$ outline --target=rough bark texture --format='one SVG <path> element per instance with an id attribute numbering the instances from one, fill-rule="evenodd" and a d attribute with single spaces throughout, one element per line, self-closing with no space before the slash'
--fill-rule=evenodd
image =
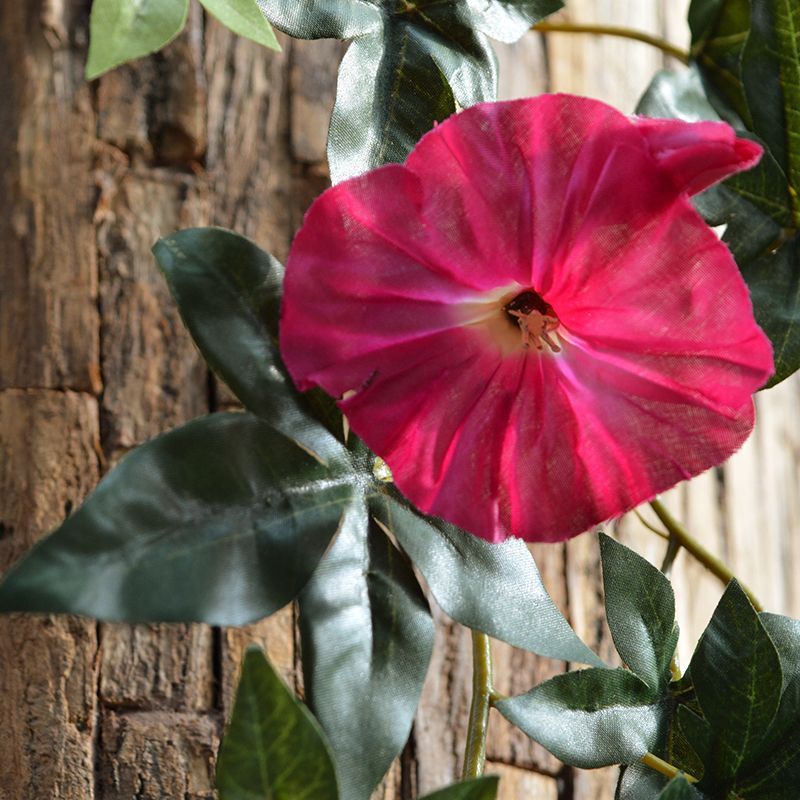
<path id="1" fill-rule="evenodd" d="M 341 43 L 284 41 L 284 52 L 275 55 L 230 34 L 193 4 L 188 28 L 167 50 L 87 84 L 81 75 L 87 47 L 88 0 L 34 0 L 0 4 L 0 425 L 0 572 L 71 511 L 116 460 L 137 443 L 203 412 L 234 405 L 232 395 L 210 377 L 185 333 L 149 252 L 154 239 L 183 226 L 214 224 L 235 228 L 282 258 L 309 202 L 326 185 L 325 140 Z M 214 761 L 225 716 L 229 713 L 243 648 L 253 640 L 263 645 L 286 679 L 303 693 L 292 607 L 246 629 L 213 630 L 203 625 L 108 625 L 70 618 L 0 617 L 0 800 L 199 800 L 213 797 Z M 755 436 L 729 465 L 671 493 L 667 502 L 711 547 L 727 557 L 771 609 L 799 614 L 800 602 L 793 574 L 800 563 L 800 546 L 788 536 L 800 519 L 796 417 L 800 383 L 792 381 L 759 400 L 760 423 Z M 664 61 L 657 51 L 617 40 L 531 35 L 516 47 L 498 46 L 505 97 L 550 90 L 590 93 L 629 111 L 650 76 Z M 470 650 L 468 633 L 439 615 L 436 648 L 411 742 L 375 796 L 376 800 L 407 800 L 456 779 L 460 768 L 469 698 Z M 503 776 L 501 797 L 540 800 L 611 800 L 616 770 L 573 773 L 493 713 L 487 767 Z M 535 550 L 546 584 L 581 634 L 608 659 L 614 654 L 604 622 L 597 546 L 587 535 L 564 545 Z M 685 41 L 685 3 L 627 0 L 571 0 L 569 14 L 577 21 L 618 21 Z M 719 586 L 681 556 L 675 572 L 685 663 L 719 596 Z M 496 683 L 500 692 L 517 693 L 566 668 L 495 643 Z M 662 545 L 632 517 L 617 525 L 620 536 L 656 560 Z M 752 559 L 753 531 L 759 531 L 759 559 Z"/>

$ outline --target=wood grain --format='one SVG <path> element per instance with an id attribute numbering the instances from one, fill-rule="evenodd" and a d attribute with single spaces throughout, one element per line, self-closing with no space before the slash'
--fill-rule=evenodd
<path id="1" fill-rule="evenodd" d="M 234 396 L 210 378 L 182 326 L 149 252 L 154 239 L 182 226 L 213 224 L 234 228 L 283 259 L 310 200 L 326 187 L 325 143 L 341 43 L 283 41 L 283 52 L 275 54 L 234 36 L 193 3 L 188 29 L 166 50 L 87 84 L 82 80 L 90 0 L 35 0 L 0 5 L 0 293 L 0 569 L 4 569 L 81 502 L 105 468 L 138 443 L 205 411 L 237 406 Z M 101 625 L 73 618 L 0 618 L 0 800 L 212 799 L 214 760 L 224 720 L 230 712 L 242 653 L 251 641 L 263 645 L 285 679 L 303 694 L 293 609 L 289 606 L 268 620 L 242 629 L 213 630 L 201 625 Z M 797 427 L 800 381 L 794 379 L 759 397 L 756 434 L 728 464 L 666 494 L 665 502 L 709 548 L 726 557 L 771 609 L 800 615 L 800 589 L 794 576 L 800 563 L 800 434 Z M 515 46 L 498 46 L 502 97 L 520 97 L 548 90 L 576 92 L 602 98 L 629 113 L 653 72 L 670 61 L 643 44 L 602 37 L 530 34 Z M 411 740 L 374 800 L 408 800 L 459 778 L 472 673 L 469 633 L 437 612 L 436 648 Z M 611 800 L 617 770 L 571 771 L 492 713 L 487 770 L 501 775 L 502 800 Z M 597 539 L 589 533 L 564 545 L 533 548 L 546 584 L 580 634 L 608 661 L 616 658 L 603 614 Z M 630 25 L 686 44 L 686 0 L 570 0 L 568 19 Z M 679 659 L 685 664 L 721 593 L 720 585 L 682 554 L 673 571 L 682 636 Z M 517 694 L 567 667 L 494 643 L 497 689 Z M 629 514 L 609 529 L 658 565 L 665 545 Z"/>

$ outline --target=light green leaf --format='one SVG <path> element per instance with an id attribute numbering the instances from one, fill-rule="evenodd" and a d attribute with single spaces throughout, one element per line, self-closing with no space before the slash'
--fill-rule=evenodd
<path id="1" fill-rule="evenodd" d="M 13 567 L 0 584 L 0 611 L 75 613 L 106 620 L 137 621 L 198 621 L 220 625 L 240 625 L 260 619 L 291 601 L 306 584 L 351 503 L 360 497 L 349 460 L 345 457 L 324 464 L 267 423 L 249 414 L 212 414 L 156 438 L 126 456 L 79 509 Z"/>
<path id="2" fill-rule="evenodd" d="M 388 493 L 371 498 L 370 510 L 381 526 L 392 533 L 421 573 L 441 608 L 458 622 L 516 646 L 542 655 L 574 662 L 604 666 L 603 662 L 579 639 L 546 591 L 529 550 L 521 540 L 510 539 L 501 544 L 490 544 L 438 519 L 425 517 Z"/>
<path id="3" fill-rule="evenodd" d="M 216 780 L 220 800 L 338 800 L 336 776 L 328 746 L 316 720 L 283 683 L 260 650 L 251 647 L 246 653 L 231 720 L 225 735 L 220 752 Z"/>
<path id="4" fill-rule="evenodd" d="M 620 669 L 586 669 L 560 675 L 539 685 L 526 694 L 500 701 L 495 707 L 501 714 L 530 737 L 541 744 L 566 764 L 588 769 L 617 764 L 632 764 L 655 747 L 667 718 L 666 704 L 654 702 L 652 690 L 632 672 Z"/>
<path id="5" fill-rule="evenodd" d="M 737 583 L 733 581 L 726 590 L 696 648 L 690 666 L 696 696 L 706 720 L 711 726 L 715 739 L 710 761 L 706 766 L 704 784 L 723 785 L 734 779 L 748 759 L 756 753 L 775 716 L 780 701 L 782 686 L 782 671 L 778 654 L 758 615 Z"/>
<path id="6" fill-rule="evenodd" d="M 495 776 L 485 776 L 478 778 L 464 781 L 434 792 L 419 800 L 496 800 L 500 780 Z"/>
<path id="7" fill-rule="evenodd" d="M 224 25 L 234 32 L 270 49 L 280 51 L 280 46 L 270 25 L 260 10 L 256 0 L 200 0 L 203 6 Z"/>
<path id="8" fill-rule="evenodd" d="M 91 80 L 119 65 L 159 50 L 175 38 L 183 28 L 188 16 L 189 0 L 93 0 L 90 21 L 90 43 L 86 74 L 87 79 Z"/>
<path id="9" fill-rule="evenodd" d="M 675 621 L 675 605 L 672 587 L 665 575 L 636 553 L 601 533 L 600 538 L 606 612 L 608 622 L 616 648 L 624 663 L 656 692 L 662 691 L 670 681 L 670 664 L 678 641 L 678 631 Z"/>
<path id="10" fill-rule="evenodd" d="M 428 605 L 407 559 L 370 520 L 364 503 L 351 508 L 343 520 L 336 540 L 299 598 L 304 677 L 309 702 L 329 738 L 338 768 L 342 800 L 361 800 L 368 797 L 406 744 L 419 700 L 433 646 L 434 628 Z"/>

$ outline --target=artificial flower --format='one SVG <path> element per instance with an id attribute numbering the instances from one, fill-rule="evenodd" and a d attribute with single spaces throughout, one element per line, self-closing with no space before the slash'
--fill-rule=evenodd
<path id="1" fill-rule="evenodd" d="M 337 398 L 353 430 L 388 463 L 398 487 L 417 507 L 494 542 L 513 535 L 529 540 L 561 541 L 614 517 L 732 455 L 751 432 L 755 418 L 752 396 L 774 370 L 770 343 L 755 323 L 748 291 L 729 252 L 692 207 L 688 196 L 758 162 L 762 149 L 723 123 L 691 123 L 631 118 L 598 101 L 566 95 L 548 95 L 518 101 L 478 105 L 448 119 L 422 138 L 403 165 L 388 165 L 330 188 L 311 206 L 288 259 L 281 326 L 281 347 L 288 369 L 301 391 L 318 385 Z"/>

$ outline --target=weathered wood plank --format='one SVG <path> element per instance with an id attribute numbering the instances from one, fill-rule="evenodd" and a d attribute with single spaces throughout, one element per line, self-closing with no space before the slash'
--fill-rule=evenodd
<path id="1" fill-rule="evenodd" d="M 77 0 L 55 3 L 33 0 L 23 3 L 3 3 L 0 12 L 0 151 L 3 163 L 0 178 L 0 388 L 65 388 L 99 393 L 99 333 L 97 305 L 97 272 L 92 219 L 95 191 L 91 178 L 94 154 L 94 117 L 90 89 L 82 74 L 87 33 L 86 4 Z"/>
<path id="2" fill-rule="evenodd" d="M 96 624 L 87 620 L 65 617 L 0 616 L 0 755 L 3 765 L 0 775 L 0 800 L 59 797 L 65 800 L 85 800 L 93 797 L 93 745 L 96 707 L 97 653 Z M 4 571 L 31 545 L 63 520 L 70 508 L 76 507 L 98 479 L 98 403 L 87 394 L 42 390 L 0 390 L 0 572 Z"/>

